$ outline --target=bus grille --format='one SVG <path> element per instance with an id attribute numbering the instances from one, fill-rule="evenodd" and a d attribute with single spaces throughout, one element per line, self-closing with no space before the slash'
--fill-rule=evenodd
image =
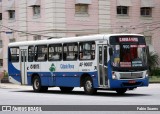
<path id="1" fill-rule="evenodd" d="M 143 78 L 143 72 L 139 72 L 137 73 L 120 73 L 120 79 L 132 79 L 139 78 Z"/>

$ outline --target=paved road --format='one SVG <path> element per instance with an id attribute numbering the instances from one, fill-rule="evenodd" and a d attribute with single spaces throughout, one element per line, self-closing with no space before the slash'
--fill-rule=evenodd
<path id="1" fill-rule="evenodd" d="M 100 91 L 95 95 L 87 95 L 83 92 L 83 88 L 76 88 L 70 93 L 61 93 L 61 91 L 57 88 L 50 88 L 48 92 L 46 93 L 34 93 L 31 86 L 22 86 L 10 84 L 0 84 L 0 105 L 160 105 L 160 84 L 152 84 L 148 87 L 139 88 L 133 91 L 129 91 L 124 95 L 120 95 L 122 96 L 117 95 L 116 92 L 106 91 Z"/>

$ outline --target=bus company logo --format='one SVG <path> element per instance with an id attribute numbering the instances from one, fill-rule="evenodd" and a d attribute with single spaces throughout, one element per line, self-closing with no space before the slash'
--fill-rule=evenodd
<path id="1" fill-rule="evenodd" d="M 52 72 L 55 72 L 56 71 L 56 67 L 55 67 L 54 63 L 52 63 L 49 69 L 51 73 Z"/>
<path id="2" fill-rule="evenodd" d="M 60 67 L 62 69 L 74 69 L 74 65 L 68 64 L 61 64 Z"/>

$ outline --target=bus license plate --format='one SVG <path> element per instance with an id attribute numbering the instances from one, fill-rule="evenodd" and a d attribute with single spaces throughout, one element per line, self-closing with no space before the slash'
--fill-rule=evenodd
<path id="1" fill-rule="evenodd" d="M 128 83 L 136 83 L 136 81 L 135 80 L 132 80 L 128 81 Z"/>

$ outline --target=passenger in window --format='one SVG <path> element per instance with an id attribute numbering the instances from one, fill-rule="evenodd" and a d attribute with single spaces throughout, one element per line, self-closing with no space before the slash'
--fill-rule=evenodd
<path id="1" fill-rule="evenodd" d="M 92 52 L 91 55 L 91 59 L 95 59 L 95 52 Z"/>
<path id="2" fill-rule="evenodd" d="M 77 58 L 77 54 L 75 54 L 75 59 L 74 57 L 75 61 Z"/>
<path id="3" fill-rule="evenodd" d="M 67 60 L 66 59 L 67 54 L 65 53 L 63 53 L 63 60 Z"/>
<path id="4" fill-rule="evenodd" d="M 83 53 L 81 52 L 80 51 L 79 56 L 80 60 L 84 59 L 83 58 Z"/>

